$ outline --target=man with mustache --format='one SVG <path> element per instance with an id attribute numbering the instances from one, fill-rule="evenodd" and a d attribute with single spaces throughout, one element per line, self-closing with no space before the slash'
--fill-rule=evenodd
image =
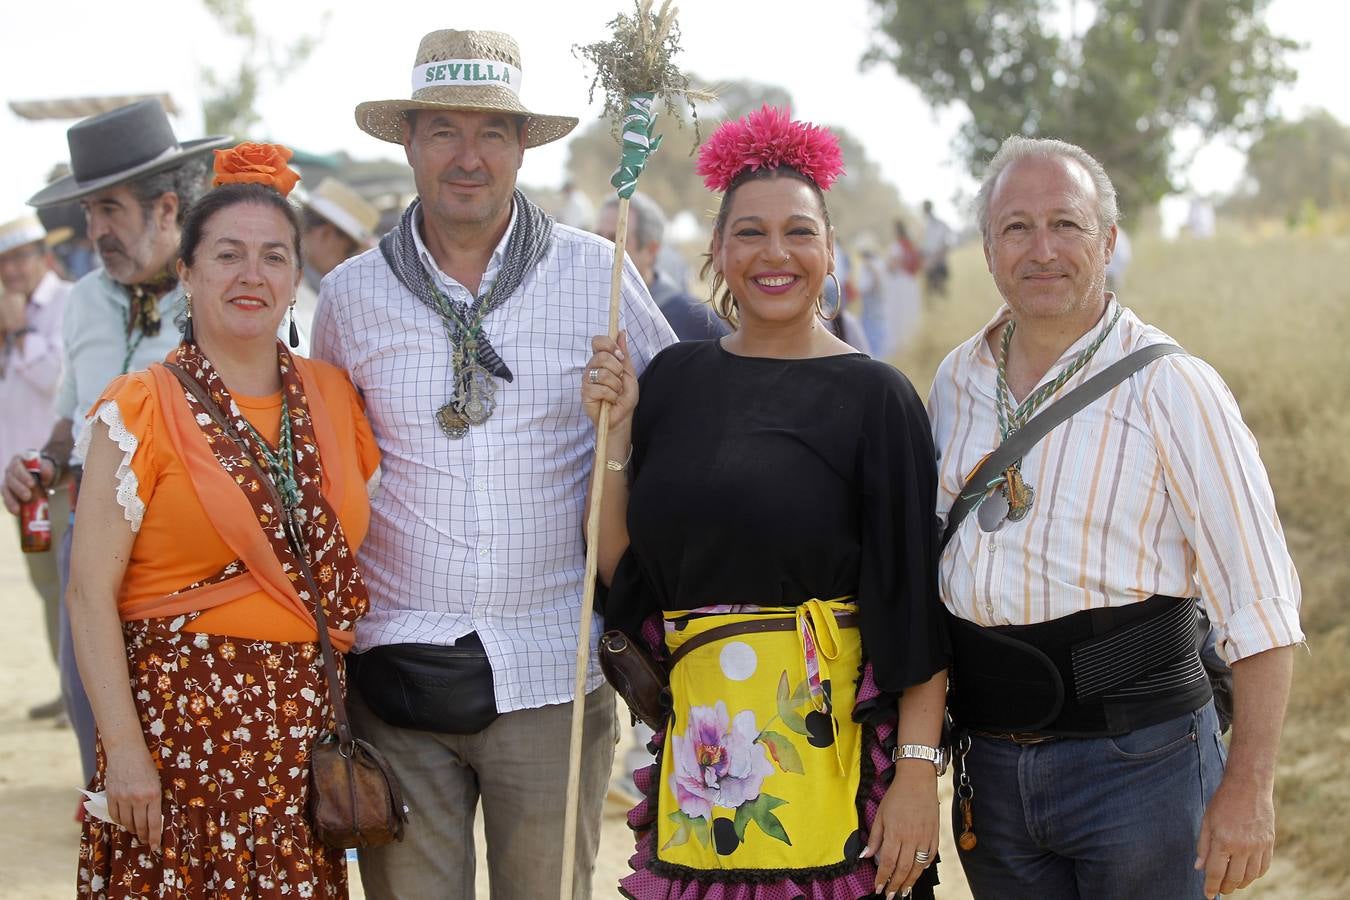
<path id="1" fill-rule="evenodd" d="M 953 682 L 948 704 L 960 732 L 954 826 L 964 868 L 975 897 L 1048 898 L 1211 897 L 1247 886 L 1266 872 L 1274 846 L 1273 786 L 1277 747 L 1291 678 L 1293 645 L 1304 640 L 1299 621 L 1300 589 L 1255 441 L 1219 374 L 1123 307 L 1105 288 L 1105 272 L 1118 240 L 1116 193 L 1102 165 L 1080 148 L 1060 141 L 1013 136 L 992 159 L 976 201 L 987 265 L 1006 304 L 986 327 L 948 356 L 936 375 L 929 403 L 939 461 L 938 512 L 949 521 L 939 574 L 942 599 L 953 615 Z M 1232 666 L 1234 713 L 1230 746 L 1221 741 L 1208 678 L 1197 651 L 1196 597 L 1214 623 L 1220 652 Z M 1046 433 L 1033 423 L 1035 416 L 1098 375 L 1107 389 Z M 1126 375 L 1125 359 L 1144 364 Z"/>
<path id="2" fill-rule="evenodd" d="M 74 447 L 84 426 L 85 414 L 111 379 L 161 360 L 181 340 L 172 320 L 184 301 L 175 270 L 181 223 L 187 209 L 205 189 L 206 151 L 229 142 L 229 138 L 217 137 L 179 143 L 158 100 L 145 100 L 79 121 L 67 131 L 72 173 L 48 185 L 27 201 L 39 210 L 78 199 L 85 212 L 89 234 L 103 265 L 79 280 L 68 295 L 62 331 L 62 377 L 53 408 L 57 421 L 40 453 L 39 485 L 34 483 L 19 454 L 9 460 L 0 489 L 6 509 L 15 514 L 36 490 L 53 490 L 70 482 L 77 496 L 82 460 Z M 68 623 L 63 618 L 60 659 L 62 690 L 79 745 L 85 780 L 94 776 L 95 724 L 76 669 Z M 57 552 L 63 586 L 69 569 L 69 531 Z M 124 447 L 129 459 L 135 445 Z"/>
<path id="3" fill-rule="evenodd" d="M 606 331 L 613 247 L 599 237 L 553 221 L 515 187 L 526 149 L 564 137 L 578 120 L 530 112 L 519 99 L 520 55 L 514 39 L 500 32 L 444 30 L 424 36 L 413 68 L 413 98 L 363 103 L 356 110 L 357 125 L 376 138 L 403 145 L 419 195 L 377 248 L 341 264 L 323 280 L 314 326 L 313 355 L 347 370 L 363 396 L 382 456 L 381 485 L 372 500 L 370 531 L 359 555 L 372 600 L 348 663 L 352 726 L 387 755 L 407 795 L 410 819 L 404 842 L 359 852 L 367 897 L 474 897 L 474 814 L 482 805 L 492 897 L 505 899 L 557 896 L 561 875 L 568 750 L 584 569 L 583 510 L 594 433 L 576 397 L 576 381 L 591 355 L 591 335 Z M 615 737 L 615 698 L 593 661 L 586 688 L 580 811 L 572 897 L 588 897 Z M 623 271 L 621 323 L 637 371 L 674 337 L 630 262 Z"/>

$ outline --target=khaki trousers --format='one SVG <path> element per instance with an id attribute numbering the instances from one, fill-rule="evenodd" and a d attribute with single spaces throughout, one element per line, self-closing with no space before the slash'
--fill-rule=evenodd
<path id="1" fill-rule="evenodd" d="M 572 703 L 506 713 L 477 735 L 452 735 L 396 728 L 377 718 L 353 686 L 347 701 L 354 731 L 386 755 L 401 782 L 410 815 L 403 842 L 359 852 L 361 879 L 367 897 L 373 900 L 468 900 L 475 897 L 474 817 L 480 801 L 483 809 L 491 900 L 535 900 L 558 897 L 559 888 Z M 614 692 L 606 684 L 586 697 L 573 896 L 579 900 L 591 897 L 590 885 L 599 843 L 600 819 L 617 736 Z"/>

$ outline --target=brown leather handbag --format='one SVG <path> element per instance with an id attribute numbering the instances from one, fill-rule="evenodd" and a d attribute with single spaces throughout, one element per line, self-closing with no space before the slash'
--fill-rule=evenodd
<path id="1" fill-rule="evenodd" d="M 600 666 L 605 677 L 628 706 L 634 718 L 641 721 L 656 732 L 665 726 L 671 706 L 667 672 L 651 655 L 647 649 L 631 639 L 621 631 L 611 630 L 604 633 L 599 642 L 598 654 Z"/>
<path id="2" fill-rule="evenodd" d="M 307 544 L 291 510 L 285 519 L 285 530 L 315 604 L 314 614 L 335 729 L 322 734 L 310 751 L 310 779 L 307 807 L 312 830 L 327 847 L 338 849 L 378 847 L 402 839 L 407 816 L 401 786 L 386 759 L 373 745 L 352 735 L 321 599 L 325 594 L 318 589 L 309 564 Z M 218 426 L 248 454 L 247 446 L 218 406 L 193 378 L 173 363 L 163 364 L 202 405 Z M 259 478 L 276 509 L 287 509 L 266 470 L 258 467 Z"/>

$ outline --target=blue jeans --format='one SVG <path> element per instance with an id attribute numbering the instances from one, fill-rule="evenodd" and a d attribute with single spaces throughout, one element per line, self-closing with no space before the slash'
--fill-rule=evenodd
<path id="1" fill-rule="evenodd" d="M 1115 898 L 1174 900 L 1203 897 L 1204 874 L 1193 869 L 1202 814 L 1223 773 L 1227 753 L 1220 739 L 1212 702 L 1194 712 L 1113 738 L 1066 739 L 1024 746 L 1005 740 L 974 737 L 965 761 L 974 791 L 972 810 L 976 847 L 959 854 L 974 897 L 1002 900 L 1111 900 Z M 954 833 L 962 833 L 959 802 L 953 809 Z"/>

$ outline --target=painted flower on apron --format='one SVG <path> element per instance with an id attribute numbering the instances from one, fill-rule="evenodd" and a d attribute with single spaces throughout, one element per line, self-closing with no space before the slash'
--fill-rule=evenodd
<path id="1" fill-rule="evenodd" d="M 775 771 L 764 745 L 756 742 L 760 733 L 753 710 L 742 711 L 731 720 L 725 703 L 719 700 L 714 707 L 696 706 L 691 708 L 686 734 L 673 736 L 673 787 L 681 811 L 692 818 L 704 817 L 711 819 L 713 805 L 733 810 L 759 797 L 764 779 Z"/>

